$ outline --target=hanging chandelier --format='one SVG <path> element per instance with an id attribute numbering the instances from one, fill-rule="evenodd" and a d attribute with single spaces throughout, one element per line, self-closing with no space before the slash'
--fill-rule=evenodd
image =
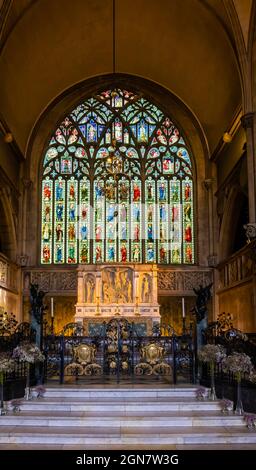
<path id="1" fill-rule="evenodd" d="M 109 154 L 105 159 L 105 171 L 108 176 L 112 176 L 113 180 L 117 183 L 119 179 L 123 176 L 127 177 L 128 176 L 125 172 L 125 163 L 126 157 L 124 152 L 120 152 L 122 151 L 116 147 L 116 139 L 112 139 L 112 143 L 110 147 L 108 148 Z"/>
<path id="2" fill-rule="evenodd" d="M 106 197 L 111 198 L 113 189 L 117 187 L 119 181 L 124 177 L 129 180 L 131 179 L 130 173 L 129 175 L 126 169 L 130 166 L 127 164 L 127 157 L 124 151 L 121 150 L 121 148 L 117 147 L 117 140 L 114 138 L 112 138 L 111 144 L 108 148 L 108 154 L 103 160 L 103 166 L 101 174 L 104 180 L 104 184 L 103 191 Z M 112 59 L 113 73 L 115 76 L 116 70 L 116 51 L 115 42 L 116 38 L 115 23 L 115 0 L 112 0 L 112 16 L 113 14 L 112 23 L 113 28 L 112 37 Z M 118 95 L 118 91 L 114 88 L 111 93 L 111 98 L 114 99 Z M 125 185 L 121 185 L 121 191 L 128 191 Z"/>
<path id="3" fill-rule="evenodd" d="M 116 139 L 112 139 L 111 146 L 108 147 L 108 156 L 104 158 L 103 166 L 102 170 L 101 175 L 104 181 L 104 185 L 102 189 L 105 195 L 108 199 L 112 199 L 113 195 L 112 192 L 118 187 L 118 183 L 122 178 L 130 180 L 131 178 L 130 171 L 128 174 L 127 167 L 128 167 L 127 163 L 128 157 L 117 146 Z M 128 193 L 128 187 L 124 184 L 120 184 L 120 188 L 119 188 L 122 193 L 123 197 L 125 197 L 124 191 Z"/>

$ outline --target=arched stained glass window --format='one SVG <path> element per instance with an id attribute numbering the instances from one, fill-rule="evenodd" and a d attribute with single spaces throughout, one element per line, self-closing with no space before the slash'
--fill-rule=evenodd
<path id="1" fill-rule="evenodd" d="M 46 264 L 106 263 L 118 262 L 188 264 L 194 263 L 194 249 L 195 237 L 194 230 L 193 171 L 190 153 L 182 136 L 169 117 L 141 95 L 124 90 L 116 89 L 105 91 L 87 100 L 75 108 L 58 127 L 49 142 L 43 159 L 42 194 L 41 263 Z M 123 171 L 116 179 L 108 168 L 108 162 L 115 154 L 117 165 L 121 158 Z"/>

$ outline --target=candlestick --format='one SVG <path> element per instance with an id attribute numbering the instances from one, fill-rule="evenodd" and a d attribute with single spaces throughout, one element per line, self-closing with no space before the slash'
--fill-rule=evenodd
<path id="1" fill-rule="evenodd" d="M 138 301 L 139 297 L 136 297 L 135 309 L 134 312 L 136 316 L 140 316 L 139 308 L 138 305 Z"/>
<path id="2" fill-rule="evenodd" d="M 183 296 L 182 299 L 182 317 L 185 318 L 185 300 Z"/>
<path id="3" fill-rule="evenodd" d="M 54 316 L 54 301 L 52 296 L 51 298 L 51 318 L 55 317 Z"/>
<path id="4" fill-rule="evenodd" d="M 51 316 L 51 334 L 54 335 L 54 318 L 55 317 Z"/>

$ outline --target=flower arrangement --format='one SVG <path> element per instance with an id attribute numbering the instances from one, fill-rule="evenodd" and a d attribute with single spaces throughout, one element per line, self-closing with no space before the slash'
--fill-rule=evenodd
<path id="1" fill-rule="evenodd" d="M 256 428 L 256 415 L 254 414 L 246 414 L 248 413 L 244 414 L 244 419 L 246 423 L 247 428 L 251 430 L 255 430 Z"/>
<path id="2" fill-rule="evenodd" d="M 196 390 L 196 399 L 200 401 L 200 400 L 204 400 L 207 391 L 205 387 L 198 387 Z"/>
<path id="3" fill-rule="evenodd" d="M 3 379 L 3 374 L 5 373 L 12 372 L 14 369 L 15 365 L 15 361 L 11 358 L 5 353 L 0 353 L 0 383 L 3 383 L 1 382 Z"/>
<path id="4" fill-rule="evenodd" d="M 233 401 L 223 398 L 220 402 L 221 408 L 221 412 L 224 414 L 229 414 L 229 412 L 233 410 L 233 405 L 234 407 Z"/>
<path id="5" fill-rule="evenodd" d="M 33 364 L 37 362 L 44 362 L 45 357 L 40 350 L 36 344 L 25 341 L 15 348 L 13 352 L 13 358 L 18 359 L 22 362 L 26 362 L 27 373 L 25 393 L 25 399 L 28 400 L 32 399 L 32 395 L 30 389 L 30 364 Z"/>
<path id="6" fill-rule="evenodd" d="M 222 345 L 208 344 L 203 346 L 202 347 L 198 353 L 198 358 L 201 362 L 210 363 L 218 363 L 222 361 L 226 356 L 225 350 Z"/>
<path id="7" fill-rule="evenodd" d="M 202 347 L 198 353 L 198 359 L 202 362 L 211 364 L 210 365 L 211 383 L 211 387 L 208 393 L 208 398 L 211 400 L 216 400 L 215 384 L 214 371 L 214 367 L 215 363 L 217 363 L 221 362 L 224 357 L 226 356 L 225 350 L 222 345 L 208 344 L 203 346 Z"/>
<path id="8" fill-rule="evenodd" d="M 22 362 L 26 362 L 30 364 L 32 364 L 36 362 L 43 362 L 45 358 L 44 356 L 36 344 L 27 342 L 23 342 L 23 343 L 15 348 L 13 352 L 13 358 L 18 359 Z"/>
<path id="9" fill-rule="evenodd" d="M 9 357 L 6 353 L 0 353 L 0 416 L 4 415 L 7 413 L 4 409 L 4 393 L 3 389 L 4 379 L 4 374 L 13 371 L 15 366 L 15 361 Z"/>
<path id="10" fill-rule="evenodd" d="M 45 393 L 46 393 L 46 389 L 43 385 L 39 385 L 35 387 L 36 397 L 39 398 L 43 398 Z"/>
<path id="11" fill-rule="evenodd" d="M 12 408 L 13 413 L 16 414 L 20 412 L 21 410 L 22 400 L 20 399 L 15 399 L 11 400 L 10 404 Z"/>
<path id="12" fill-rule="evenodd" d="M 233 373 L 235 378 L 237 382 L 237 399 L 235 411 L 235 414 L 240 415 L 244 414 L 242 400 L 241 382 L 242 374 L 246 374 L 250 375 L 253 369 L 253 366 L 250 357 L 244 353 L 233 352 L 233 353 L 225 358 L 222 363 L 222 367 L 224 372 L 229 372 Z"/>
<path id="13" fill-rule="evenodd" d="M 240 353 L 234 352 L 233 353 L 225 358 L 222 363 L 222 367 L 224 372 L 229 372 L 233 373 L 237 382 L 241 382 L 241 380 L 242 374 L 246 373 L 250 375 L 252 373 L 253 369 L 253 365 L 249 356 L 244 353 Z"/>
<path id="14" fill-rule="evenodd" d="M 249 377 L 249 381 L 253 382 L 251 383 L 256 383 L 256 371 L 253 369 L 250 373 Z"/>

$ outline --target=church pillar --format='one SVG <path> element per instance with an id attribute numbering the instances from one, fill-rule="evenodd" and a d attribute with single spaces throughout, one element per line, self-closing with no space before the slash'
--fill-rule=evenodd
<path id="1" fill-rule="evenodd" d="M 215 267 L 217 263 L 217 256 L 215 252 L 215 237 L 214 220 L 213 199 L 213 188 L 214 180 L 212 179 L 206 179 L 204 182 L 204 186 L 207 192 L 208 198 L 208 224 L 209 242 L 208 263 L 209 267 Z"/>
<path id="2" fill-rule="evenodd" d="M 32 185 L 32 181 L 29 179 L 23 178 L 22 183 L 22 200 L 20 216 L 21 218 L 19 226 L 23 228 L 22 229 L 20 234 L 19 243 L 19 254 L 17 257 L 17 262 L 22 266 L 26 266 L 29 262 L 29 257 L 27 253 L 27 214 L 30 201 Z"/>
<path id="3" fill-rule="evenodd" d="M 255 152 L 254 131 L 254 113 L 250 112 L 242 116 L 241 122 L 246 132 L 247 150 L 247 161 L 248 183 L 248 187 L 249 209 L 249 224 L 256 224 L 256 156 Z"/>
<path id="4" fill-rule="evenodd" d="M 214 193 L 213 188 L 215 181 L 213 178 L 204 180 L 204 186 L 207 192 L 208 196 L 208 226 L 209 242 L 209 246 L 208 251 L 209 249 L 207 260 L 208 258 L 208 266 L 214 268 L 216 267 L 217 263 L 217 254 L 215 250 L 216 245 L 215 232 L 214 209 L 214 200 L 213 202 Z M 216 319 L 219 312 L 218 303 L 218 297 L 216 294 L 216 287 L 218 283 L 218 273 L 216 269 L 214 269 L 213 274 L 213 280 L 214 282 L 213 287 L 212 306 L 213 316 L 213 320 Z"/>
<path id="5" fill-rule="evenodd" d="M 134 295 L 133 302 L 137 303 L 136 302 L 138 301 L 139 302 L 141 298 L 141 293 L 139 291 L 139 273 L 137 272 L 135 272 L 134 277 Z"/>

